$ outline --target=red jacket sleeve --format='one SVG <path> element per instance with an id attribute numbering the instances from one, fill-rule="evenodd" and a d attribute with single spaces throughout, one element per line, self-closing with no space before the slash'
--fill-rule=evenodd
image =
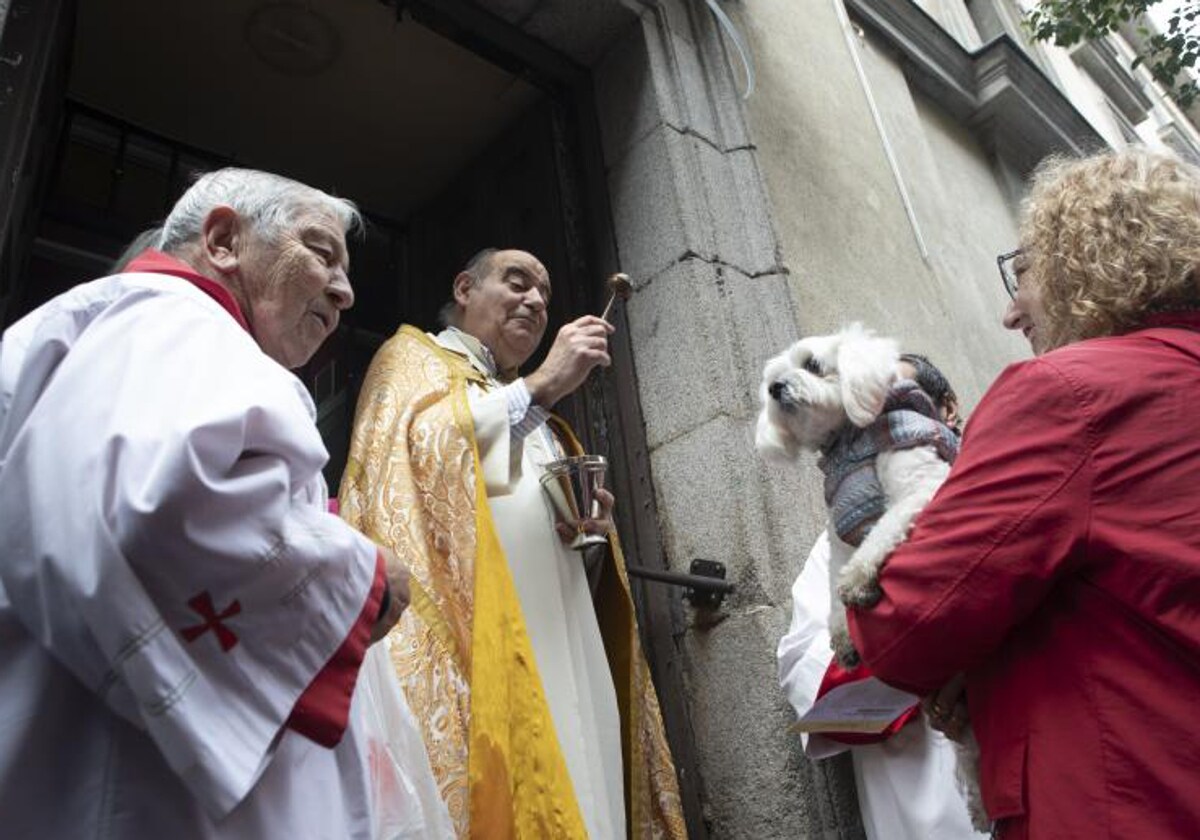
<path id="1" fill-rule="evenodd" d="M 960 456 L 945 484 L 916 522 L 911 537 L 889 557 L 880 575 L 883 599 L 873 607 L 847 611 L 853 643 L 873 672 L 887 682 L 922 695 L 939 687 L 958 672 L 972 668 L 997 648 L 1010 629 L 1035 609 L 1073 557 L 1080 557 L 1088 529 L 1091 437 L 1086 392 L 1044 359 L 1012 366 L 1003 373 L 979 405 L 969 425 Z"/>
<path id="2" fill-rule="evenodd" d="M 342 644 L 298 699 L 287 722 L 288 727 L 325 747 L 332 748 L 339 743 L 348 724 L 350 705 L 359 670 L 370 638 L 371 631 L 377 619 L 386 581 L 385 563 L 382 554 L 377 554 L 376 572 L 362 611 Z"/>

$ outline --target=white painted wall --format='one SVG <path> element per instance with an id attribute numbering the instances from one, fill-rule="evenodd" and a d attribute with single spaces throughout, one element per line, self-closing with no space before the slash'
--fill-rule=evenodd
<path id="1" fill-rule="evenodd" d="M 740 19 L 759 66 L 759 89 L 746 107 L 803 332 L 820 334 L 855 319 L 899 339 L 905 347 L 926 353 L 947 370 L 964 400 L 972 406 L 1003 365 L 1028 353 L 1023 340 L 1006 333 L 999 324 L 1006 299 L 995 265 L 995 255 L 1015 247 L 1015 217 L 988 157 L 968 130 L 911 89 L 891 51 L 854 29 L 848 42 L 833 0 L 813 0 L 806 15 L 797 16 L 790 0 L 749 0 Z M 913 214 L 907 214 L 901 192 L 907 193 Z M 864 74 L 857 73 L 852 51 L 857 54 Z M 869 101 L 873 100 L 881 121 L 874 120 Z"/>

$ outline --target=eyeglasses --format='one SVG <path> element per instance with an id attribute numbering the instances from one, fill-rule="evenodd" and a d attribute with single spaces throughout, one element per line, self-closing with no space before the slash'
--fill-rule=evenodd
<path id="1" fill-rule="evenodd" d="M 1010 252 L 997 256 L 997 264 L 1004 286 L 1010 297 L 1015 299 L 1017 293 L 1019 281 L 1018 275 L 1015 269 L 1015 262 L 1017 258 L 1023 255 L 1023 249 L 1017 249 Z"/>

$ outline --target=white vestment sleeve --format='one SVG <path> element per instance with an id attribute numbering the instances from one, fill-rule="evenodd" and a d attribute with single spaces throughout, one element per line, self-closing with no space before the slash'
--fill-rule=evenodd
<path id="1" fill-rule="evenodd" d="M 447 806 L 440 792 L 423 742 L 419 725 L 410 709 L 390 657 L 390 640 L 386 638 L 366 651 L 356 695 L 356 712 L 362 719 L 361 730 L 367 742 L 372 789 L 372 816 L 375 836 L 389 840 L 454 840 L 454 830 Z"/>
<path id="2" fill-rule="evenodd" d="M 781 687 L 798 715 L 806 713 L 815 701 L 819 687 L 832 658 L 828 621 L 831 608 L 828 573 L 830 546 L 827 532 L 822 532 L 812 549 L 792 589 L 793 614 L 789 631 L 780 641 L 777 648 L 778 679 Z M 813 758 L 825 758 L 842 752 L 848 747 L 818 735 L 801 734 L 806 753 Z"/>
<path id="3" fill-rule="evenodd" d="M 0 507 L 7 522 L 28 525 L 10 529 L 0 575 L 15 609 L 31 635 L 116 713 L 145 731 L 214 820 L 223 817 L 245 797 L 266 765 L 297 699 L 343 642 L 363 609 L 377 567 L 375 546 L 326 510 L 320 470 L 327 456 L 313 421 L 312 405 L 298 380 L 267 358 L 227 314 L 196 294 L 149 293 L 124 297 L 80 330 L 78 312 L 49 315 L 37 325 L 39 357 L 25 360 L 0 430 Z M 5 345 L 3 364 L 15 363 Z"/>
<path id="4" fill-rule="evenodd" d="M 486 489 L 488 496 L 501 496 L 509 494 L 520 479 L 523 448 L 523 441 L 517 438 L 512 432 L 507 395 L 500 389 L 485 392 L 473 386 L 468 390 L 468 400 L 474 423 L 475 432 Z"/>
<path id="5" fill-rule="evenodd" d="M 510 427 L 515 438 L 522 440 L 548 420 L 550 414 L 540 406 L 533 402 L 532 397 L 523 378 L 519 378 L 503 387 L 509 409 Z"/>

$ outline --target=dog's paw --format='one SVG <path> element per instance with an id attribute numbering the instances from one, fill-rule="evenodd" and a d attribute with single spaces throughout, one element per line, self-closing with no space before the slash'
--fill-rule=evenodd
<path id="1" fill-rule="evenodd" d="M 991 832 L 993 824 L 986 810 L 982 800 L 982 795 L 979 791 L 975 791 L 971 796 L 968 805 L 968 811 L 972 826 L 977 832 L 986 834 Z"/>
<path id="2" fill-rule="evenodd" d="M 856 668 L 861 662 L 861 658 L 854 646 L 847 627 L 831 628 L 831 646 L 838 662 L 843 668 L 850 669 Z"/>
<path id="3" fill-rule="evenodd" d="M 837 588 L 838 596 L 844 605 L 852 607 L 872 607 L 882 598 L 882 591 L 877 578 L 873 576 L 863 576 L 843 574 Z M 850 571 L 848 567 L 845 571 Z"/>
<path id="4" fill-rule="evenodd" d="M 838 595 L 844 605 L 857 608 L 874 606 L 882 597 L 882 591 L 876 580 L 862 585 L 840 585 L 838 589 Z"/>
<path id="5" fill-rule="evenodd" d="M 988 833 L 992 824 L 983 804 L 982 795 L 979 783 L 979 755 L 978 744 L 972 731 L 968 728 L 962 741 L 954 744 L 956 764 L 956 781 L 967 803 L 968 811 L 973 827 L 981 833 Z"/>

